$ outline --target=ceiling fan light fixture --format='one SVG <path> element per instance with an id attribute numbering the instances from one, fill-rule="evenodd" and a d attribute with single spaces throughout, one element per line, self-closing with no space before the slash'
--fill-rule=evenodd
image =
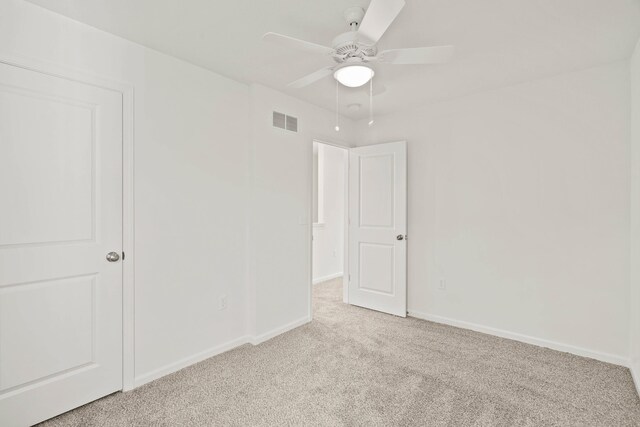
<path id="1" fill-rule="evenodd" d="M 369 66 L 357 64 L 359 65 L 347 65 L 337 69 L 334 73 L 334 78 L 343 85 L 351 88 L 362 86 L 371 80 L 375 73 Z"/>

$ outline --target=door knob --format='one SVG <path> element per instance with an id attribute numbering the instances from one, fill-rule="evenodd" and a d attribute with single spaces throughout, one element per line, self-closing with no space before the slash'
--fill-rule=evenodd
<path id="1" fill-rule="evenodd" d="M 404 236 L 400 234 L 401 235 L 397 235 L 397 240 L 404 240 Z"/>
<path id="2" fill-rule="evenodd" d="M 119 254 L 116 252 L 109 252 L 106 256 L 107 261 L 112 262 L 117 262 L 120 258 Z"/>

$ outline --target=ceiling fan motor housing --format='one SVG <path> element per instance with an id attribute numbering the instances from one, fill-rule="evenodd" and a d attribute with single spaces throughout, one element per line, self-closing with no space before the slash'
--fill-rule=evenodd
<path id="1" fill-rule="evenodd" d="M 369 57 L 374 57 L 377 53 L 376 45 L 365 39 L 355 31 L 350 31 L 338 35 L 333 41 L 332 45 L 335 50 L 334 59 L 336 62 L 341 63 L 350 58 L 358 58 L 365 60 Z"/>

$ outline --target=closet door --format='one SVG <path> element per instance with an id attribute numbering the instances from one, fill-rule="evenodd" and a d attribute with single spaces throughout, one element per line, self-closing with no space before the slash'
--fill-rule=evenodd
<path id="1" fill-rule="evenodd" d="M 117 92 L 10 65 L 0 64 L 0 425 L 8 427 L 32 425 L 118 390 L 122 388 L 122 169 L 122 95 Z"/>

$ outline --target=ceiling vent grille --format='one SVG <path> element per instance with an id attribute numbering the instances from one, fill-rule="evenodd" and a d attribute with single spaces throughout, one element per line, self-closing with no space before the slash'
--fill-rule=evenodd
<path id="1" fill-rule="evenodd" d="M 279 128 L 287 130 L 294 132 L 298 132 L 298 118 L 290 116 L 274 111 L 273 114 L 273 126 Z"/>

